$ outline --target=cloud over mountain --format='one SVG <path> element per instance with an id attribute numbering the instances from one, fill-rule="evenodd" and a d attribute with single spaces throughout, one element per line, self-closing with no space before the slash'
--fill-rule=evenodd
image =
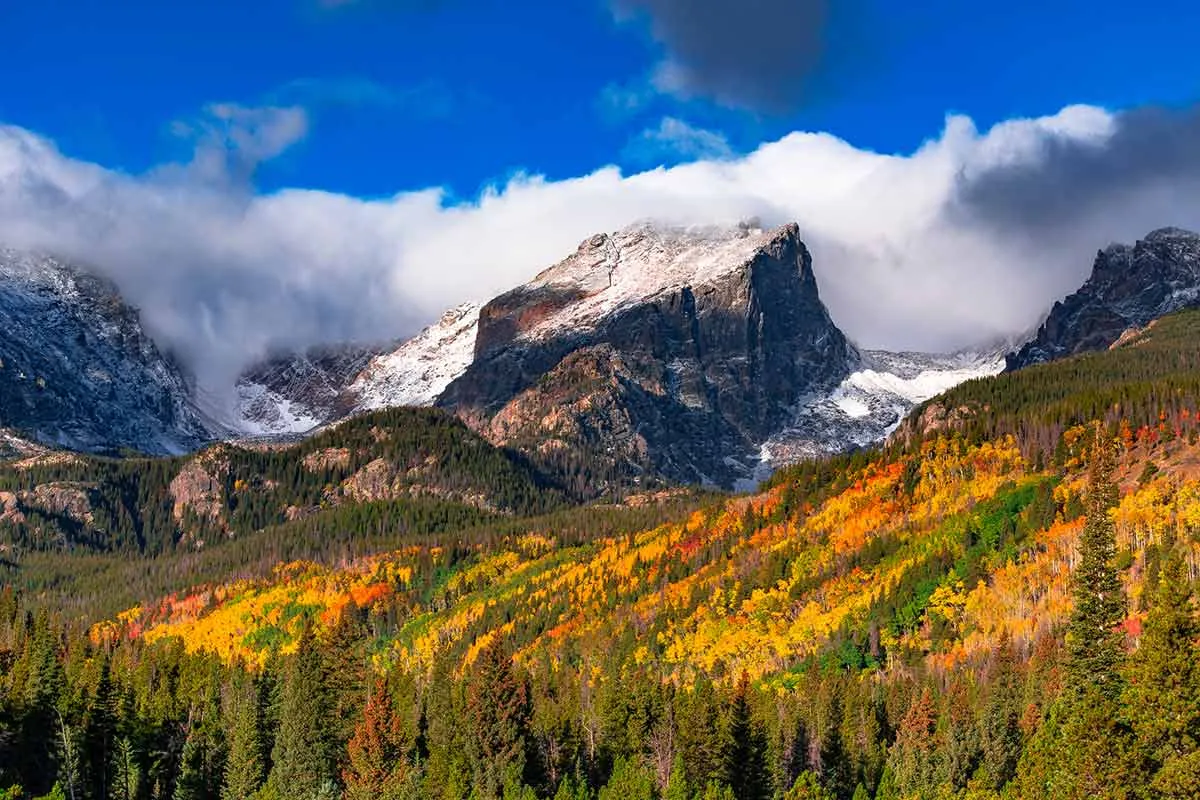
<path id="1" fill-rule="evenodd" d="M 41 137 L 17 127 L 0 127 L 0 241 L 46 249 L 89 263 L 112 278 L 143 312 L 151 332 L 189 363 L 205 386 L 220 391 L 245 363 L 273 349 L 349 339 L 381 340 L 410 334 L 454 303 L 491 295 L 520 282 L 572 251 L 583 237 L 649 217 L 682 223 L 728 221 L 756 215 L 768 223 L 796 220 L 813 252 L 822 293 L 838 323 L 862 344 L 895 348 L 945 349 L 1030 326 L 1053 298 L 1073 289 L 1087 272 L 1095 249 L 1110 240 L 1133 238 L 1161 225 L 1196 226 L 1199 209 L 1189 115 L 1165 116 L 1148 128 L 1138 117 L 1075 106 L 1047 118 L 1009 121 L 982 133 L 966 118 L 950 117 L 942 133 L 911 154 L 887 155 L 866 151 L 824 133 L 794 133 L 747 154 L 627 175 L 612 166 L 567 181 L 522 175 L 462 203 L 436 188 L 369 200 L 300 188 L 258 195 L 240 177 L 259 160 L 279 152 L 303 130 L 296 122 L 239 110 L 213 116 L 236 128 L 199 142 L 195 160 L 132 176 L 72 158 Z M 212 164 L 225 164 L 224 180 L 213 180 Z"/>

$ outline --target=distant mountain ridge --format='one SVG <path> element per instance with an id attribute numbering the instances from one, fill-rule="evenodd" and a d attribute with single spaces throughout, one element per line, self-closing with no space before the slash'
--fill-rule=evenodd
<path id="1" fill-rule="evenodd" d="M 1091 275 L 1079 290 L 1054 305 L 1035 337 L 1007 358 L 1007 369 L 1014 370 L 1080 353 L 1108 348 L 1130 329 L 1141 328 L 1153 320 L 1182 309 L 1200 307 L 1200 235 L 1177 228 L 1163 228 L 1154 231 L 1132 245 L 1114 244 L 1098 252 Z"/>

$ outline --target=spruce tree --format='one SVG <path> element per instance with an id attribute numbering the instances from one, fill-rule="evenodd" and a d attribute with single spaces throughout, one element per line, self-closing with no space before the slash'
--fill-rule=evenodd
<path id="1" fill-rule="evenodd" d="M 298 649 L 288 667 L 282 689 L 280 709 L 280 725 L 272 755 L 273 766 L 269 781 L 273 788 L 283 796 L 307 800 L 321 795 L 335 779 L 333 749 L 327 698 L 322 679 L 322 665 L 310 625 L 306 625 L 298 644 Z"/>
<path id="2" fill-rule="evenodd" d="M 1014 777 L 1022 749 L 1022 733 L 1020 727 L 1020 706 L 1021 696 L 1017 670 L 1017 656 L 1010 636 L 1006 631 L 1002 636 L 987 673 L 988 696 L 981 721 L 982 764 L 989 788 L 997 792 Z"/>
<path id="3" fill-rule="evenodd" d="M 93 797 L 106 798 L 111 796 L 109 791 L 113 778 L 113 773 L 117 750 L 117 705 L 116 688 L 113 684 L 110 659 L 106 654 L 101 657 L 100 672 L 95 689 L 90 699 L 86 712 L 83 737 L 83 755 L 89 789 Z"/>
<path id="4" fill-rule="evenodd" d="M 523 783 L 526 764 L 530 712 L 528 691 L 525 681 L 516 674 L 510 654 L 501 638 L 495 637 L 477 656 L 468 688 L 467 713 L 470 729 L 471 756 L 475 774 L 475 790 L 480 798 L 497 798 L 506 785 Z"/>
<path id="5" fill-rule="evenodd" d="M 1192 600 L 1192 592 L 1184 560 L 1169 540 L 1164 546 L 1166 559 L 1138 650 L 1133 659 L 1130 684 L 1126 694 L 1126 705 L 1131 716 L 1135 740 L 1134 750 L 1140 770 L 1149 776 L 1144 796 L 1171 799 L 1200 797 L 1200 692 L 1200 624 Z"/>
<path id="6" fill-rule="evenodd" d="M 743 671 L 736 686 L 730 711 L 729 730 L 729 748 L 726 755 L 726 780 L 739 800 L 762 800 L 769 796 L 769 783 L 766 762 L 766 745 L 765 736 L 753 719 L 750 701 L 750 685 L 748 673 Z"/>
<path id="7" fill-rule="evenodd" d="M 264 782 L 265 773 L 261 707 L 259 693 L 253 682 L 248 680 L 243 683 L 233 703 L 232 716 L 233 722 L 229 737 L 229 748 L 220 800 L 247 800 L 257 792 Z"/>
<path id="8" fill-rule="evenodd" d="M 1068 674 L 1070 688 L 1080 695 L 1093 688 L 1111 700 L 1118 697 L 1122 688 L 1121 673 L 1125 655 L 1123 634 L 1119 627 L 1125 616 L 1125 598 L 1119 574 L 1114 562 L 1116 554 L 1115 527 L 1110 511 L 1118 501 L 1117 488 L 1113 480 L 1114 448 L 1103 427 L 1097 423 L 1090 458 L 1085 524 L 1080 539 L 1079 563 L 1072 575 L 1074 606 L 1067 635 Z"/>

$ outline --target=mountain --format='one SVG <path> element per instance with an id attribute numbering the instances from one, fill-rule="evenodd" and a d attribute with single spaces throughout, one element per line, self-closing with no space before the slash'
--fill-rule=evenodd
<path id="1" fill-rule="evenodd" d="M 735 227 L 676 227 L 646 223 L 589 238 L 574 253 L 526 283 L 485 303 L 460 305 L 408 342 L 383 348 L 341 350 L 352 356 L 334 360 L 319 352 L 275 360 L 246 374 L 239 385 L 244 429 L 252 433 L 302 433 L 348 414 L 401 405 L 437 405 L 457 414 L 492 441 L 519 448 L 587 493 L 661 480 L 749 487 L 782 463 L 881 442 L 914 404 L 955 383 L 997 369 L 992 352 L 940 356 L 857 351 L 832 321 L 819 296 L 810 258 L 794 224 L 769 231 L 752 221 Z"/>
<path id="2" fill-rule="evenodd" d="M 126 304 L 113 284 L 52 256 L 0 248 L 0 423 L 44 444 L 91 452 L 115 452 L 127 449 L 153 454 L 177 453 L 192 450 L 210 438 L 207 423 L 192 401 L 192 388 L 179 366 L 159 350 L 143 329 L 137 311 Z"/>
<path id="3" fill-rule="evenodd" d="M 1177 310 L 1200 306 L 1200 235 L 1175 228 L 1164 228 L 1152 232 L 1133 245 L 1113 244 L 1098 253 L 1091 276 L 1078 291 L 1055 304 L 1034 338 L 1007 359 L 1007 369 L 1014 370 L 1078 353 L 1106 348 L 1115 342 L 1128 330 L 1144 326 L 1151 321 Z"/>
<path id="4" fill-rule="evenodd" d="M 682 482 L 728 485 L 748 475 L 762 443 L 790 419 L 793 407 L 805 394 L 833 387 L 847 375 L 856 351 L 830 318 L 819 297 L 809 255 L 794 224 L 770 231 L 747 225 L 731 228 L 677 228 L 645 224 L 585 240 L 575 253 L 526 284 L 492 300 L 481 309 L 472 363 L 438 400 L 494 442 L 511 445 L 569 472 L 584 462 L 611 480 L 630 481 L 647 472 Z"/>
<path id="5" fill-rule="evenodd" d="M 1163 421 L 1194 414 L 1200 409 L 1200 310 L 1188 309 L 1149 322 L 1142 328 L 1129 331 L 1106 349 L 1085 352 L 1000 375 L 992 379 L 966 381 L 918 407 L 906 420 L 896 437 L 903 441 L 934 437 L 953 429 L 972 441 L 982 441 L 1015 435 L 1029 458 L 1051 459 L 1064 431 L 1099 418 L 1115 424 L 1122 420 L 1134 429 L 1158 430 L 1163 436 L 1175 436 L 1175 427 Z"/>
<path id="6" fill-rule="evenodd" d="M 238 419 L 235 425 L 241 432 L 252 435 L 303 434 L 331 421 L 345 417 L 356 410 L 356 402 L 347 387 L 379 352 L 378 348 L 347 345 L 314 348 L 303 354 L 284 354 L 260 363 L 243 373 L 236 386 Z"/>

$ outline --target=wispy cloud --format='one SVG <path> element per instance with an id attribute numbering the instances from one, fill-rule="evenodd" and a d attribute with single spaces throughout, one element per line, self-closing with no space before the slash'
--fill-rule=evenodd
<path id="1" fill-rule="evenodd" d="M 174 134 L 193 143 L 193 158 L 189 168 L 204 180 L 240 183 L 248 182 L 260 164 L 276 157 L 304 138 L 308 132 L 309 120 L 306 110 L 298 106 L 249 106 L 233 103 L 217 103 L 207 106 L 199 116 L 188 120 L 178 120 L 171 125 Z"/>
<path id="2" fill-rule="evenodd" d="M 373 107 L 397 111 L 414 118 L 430 119 L 448 116 L 456 107 L 456 98 L 449 88 L 440 82 L 431 80 L 400 87 L 383 84 L 363 77 L 326 77 L 298 79 L 288 82 L 267 95 L 272 102 L 294 103 L 315 111 L 331 108 Z"/>
<path id="3" fill-rule="evenodd" d="M 676 117 L 664 117 L 657 127 L 645 130 L 630 143 L 625 152 L 626 157 L 636 162 L 654 164 L 667 160 L 672 161 L 721 160 L 733 157 L 733 151 L 726 137 L 718 132 L 696 127 Z"/>

